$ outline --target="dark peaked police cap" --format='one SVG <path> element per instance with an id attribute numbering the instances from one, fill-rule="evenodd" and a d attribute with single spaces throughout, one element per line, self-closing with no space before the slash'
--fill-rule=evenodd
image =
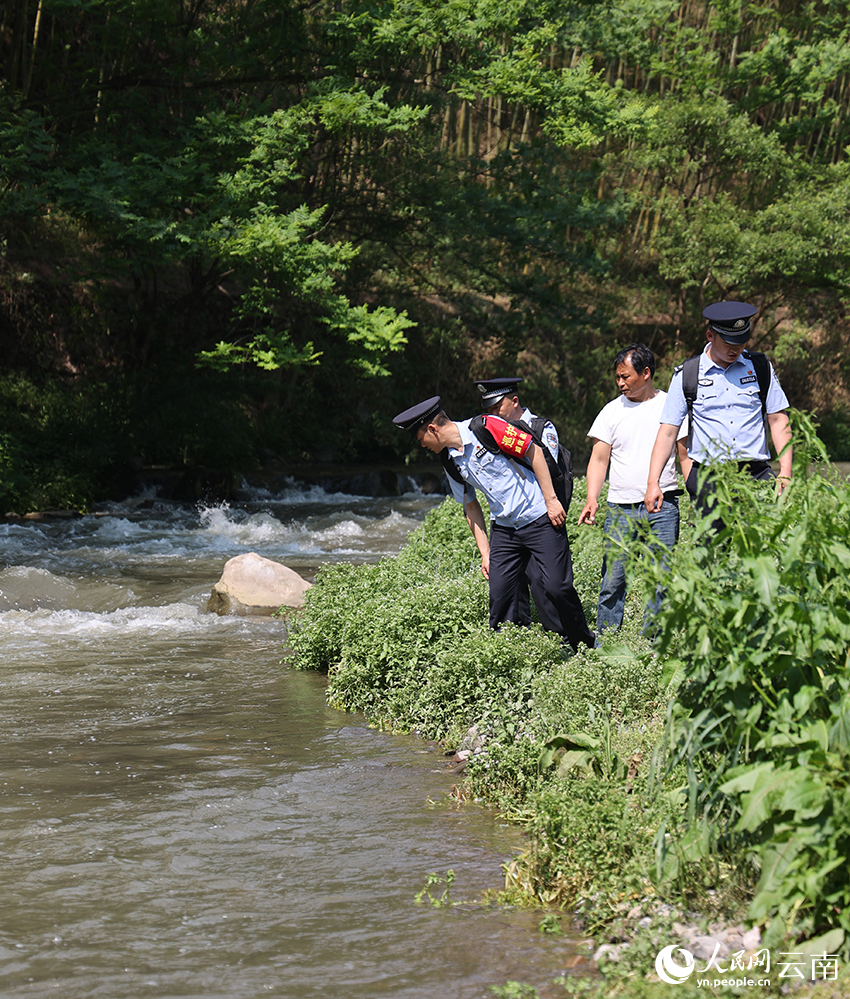
<path id="1" fill-rule="evenodd" d="M 393 417 L 393 423 L 401 429 L 414 433 L 441 410 L 441 396 L 435 396 L 413 406 Z"/>
<path id="2" fill-rule="evenodd" d="M 481 400 L 486 409 L 503 397 L 515 392 L 519 383 L 523 381 L 522 377 L 513 376 L 483 380 L 479 380 L 474 383 L 481 394 Z"/>
<path id="3" fill-rule="evenodd" d="M 751 318 L 759 311 L 756 307 L 748 303 L 732 301 L 720 301 L 712 304 L 705 308 L 702 314 L 709 323 L 709 328 L 726 342 L 733 345 L 739 345 L 744 343 L 750 338 L 751 326 Z"/>

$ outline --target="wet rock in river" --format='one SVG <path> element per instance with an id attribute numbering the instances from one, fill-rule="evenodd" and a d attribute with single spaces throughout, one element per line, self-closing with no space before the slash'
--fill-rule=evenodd
<path id="1" fill-rule="evenodd" d="M 271 615 L 282 606 L 299 607 L 304 604 L 304 595 L 311 585 L 292 569 L 252 552 L 232 558 L 226 563 L 221 577 L 214 587 L 206 609 L 222 615 L 230 614 L 243 615 Z"/>

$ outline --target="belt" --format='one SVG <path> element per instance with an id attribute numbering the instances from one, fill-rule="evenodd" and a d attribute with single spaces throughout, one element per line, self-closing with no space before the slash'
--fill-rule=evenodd
<path id="1" fill-rule="evenodd" d="M 663 492 L 663 500 L 666 502 L 671 502 L 678 499 L 679 496 L 683 494 L 685 490 L 679 489 L 674 489 Z M 611 501 L 609 501 L 611 505 L 621 508 L 631 508 L 643 506 L 643 500 L 630 503 L 618 503 Z"/>
<path id="2" fill-rule="evenodd" d="M 552 524 L 547 513 L 529 523 L 520 525 L 509 525 L 501 524 L 496 521 L 491 521 L 491 528 L 497 528 L 505 530 L 522 530 L 528 527 L 532 527 L 541 526 L 545 524 Z"/>
<path id="3" fill-rule="evenodd" d="M 735 462 L 739 471 L 746 470 L 752 475 L 758 474 L 770 468 L 769 461 L 762 459 L 748 459 Z M 697 468 L 702 467 L 700 462 L 692 461 L 692 467 Z"/>

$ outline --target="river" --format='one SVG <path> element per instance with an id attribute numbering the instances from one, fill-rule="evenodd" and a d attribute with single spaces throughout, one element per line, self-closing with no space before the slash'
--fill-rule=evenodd
<path id="1" fill-rule="evenodd" d="M 518 833 L 481 806 L 457 804 L 448 794 L 455 781 L 437 745 L 371 730 L 362 717 L 331 710 L 324 702 L 325 677 L 295 670 L 283 659 L 280 621 L 209 615 L 205 602 L 227 559 L 250 550 L 283 562 L 310 578 L 324 561 L 369 561 L 396 552 L 438 498 L 360 499 L 292 485 L 278 494 L 255 490 L 232 505 L 193 510 L 142 496 L 79 519 L 0 523 L 0 663 L 3 748 L 0 776 L 4 881 L 0 898 L 0 996 L 82 999 L 317 997 L 423 999 L 483 999 L 509 980 L 529 982 L 545 997 L 565 994 L 551 980 L 578 962 L 576 938 L 538 933 L 539 915 L 481 904 L 485 890 L 502 885 L 501 866 L 522 844 Z M 458 904 L 438 908 L 415 900 L 431 872 L 444 876 L 449 868 L 457 875 L 450 895 Z"/>

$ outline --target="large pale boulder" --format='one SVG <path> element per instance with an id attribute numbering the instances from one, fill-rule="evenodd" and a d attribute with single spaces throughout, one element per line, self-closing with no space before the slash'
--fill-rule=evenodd
<path id="1" fill-rule="evenodd" d="M 220 580 L 214 585 L 207 609 L 222 615 L 228 614 L 245 615 L 271 615 L 282 606 L 299 607 L 303 605 L 305 592 L 312 586 L 297 573 L 284 565 L 267 559 L 252 552 L 232 558 L 226 563 Z"/>

